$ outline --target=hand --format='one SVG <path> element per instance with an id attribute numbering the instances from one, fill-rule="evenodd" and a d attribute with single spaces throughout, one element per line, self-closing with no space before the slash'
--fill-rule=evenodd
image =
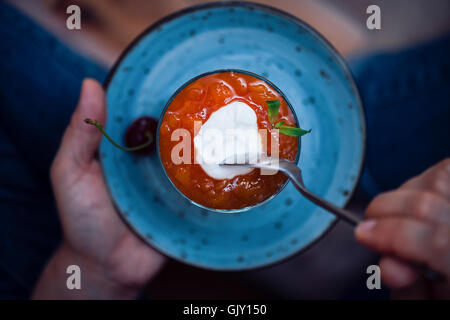
<path id="1" fill-rule="evenodd" d="M 383 254 L 380 265 L 382 279 L 389 286 L 393 288 L 393 297 L 406 298 L 450 298 L 450 159 L 446 159 L 405 183 L 399 189 L 379 195 L 370 204 L 366 212 L 366 221 L 360 224 L 356 230 L 356 237 L 364 245 Z M 431 283 L 423 277 L 424 266 L 436 271 L 447 277 L 445 281 Z"/>
<path id="2" fill-rule="evenodd" d="M 139 291 L 162 266 L 164 258 L 139 239 L 120 219 L 107 191 L 99 162 L 94 156 L 102 136 L 96 128 L 85 123 L 83 119 L 91 117 L 105 123 L 106 119 L 105 100 L 103 89 L 96 81 L 87 79 L 83 83 L 80 100 L 62 140 L 60 148 L 54 160 L 51 170 L 51 179 L 64 235 L 63 243 L 54 257 L 53 268 L 60 265 L 66 278 L 64 263 L 80 265 L 84 284 L 90 288 L 90 293 L 101 293 L 100 295 L 87 293 L 82 298 L 130 298 L 136 296 Z M 39 293 L 44 293 L 42 296 L 48 296 L 38 286 L 34 295 L 39 298 Z M 98 285 L 102 288 L 92 288 Z M 62 285 L 65 287 L 65 279 Z M 89 279 L 93 283 L 87 283 Z M 115 292 L 104 292 L 108 290 Z"/>

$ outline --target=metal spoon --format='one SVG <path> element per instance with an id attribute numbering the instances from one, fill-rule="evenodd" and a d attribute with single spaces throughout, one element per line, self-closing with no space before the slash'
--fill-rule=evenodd
<path id="1" fill-rule="evenodd" d="M 290 178 L 296 188 L 301 194 L 314 203 L 339 217 L 354 226 L 360 223 L 363 219 L 346 210 L 339 207 L 310 192 L 304 185 L 300 168 L 294 163 L 284 159 L 275 159 L 267 156 L 263 156 L 257 161 L 253 162 L 248 160 L 250 158 L 247 154 L 244 163 L 226 163 L 228 159 L 220 165 L 225 166 L 241 166 L 272 170 L 278 170 L 282 172 Z M 422 267 L 425 278 L 434 282 L 441 282 L 446 278 L 440 273 L 430 269 Z"/>
<path id="2" fill-rule="evenodd" d="M 257 161 L 249 161 L 249 157 L 247 155 L 245 163 L 238 163 L 227 161 L 225 161 L 219 165 L 224 166 L 242 166 L 247 167 L 281 171 L 290 179 L 298 191 L 306 198 L 317 205 L 325 209 L 346 221 L 352 225 L 356 225 L 362 221 L 362 218 L 325 200 L 309 191 L 304 185 L 300 168 L 294 163 L 284 159 L 276 159 L 269 157 L 262 157 Z"/>

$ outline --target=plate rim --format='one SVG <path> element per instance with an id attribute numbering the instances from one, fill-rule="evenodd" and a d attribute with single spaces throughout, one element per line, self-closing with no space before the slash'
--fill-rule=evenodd
<path id="1" fill-rule="evenodd" d="M 122 62 L 128 55 L 140 42 L 145 37 L 165 24 L 173 20 L 188 14 L 202 10 L 219 8 L 236 7 L 248 9 L 253 8 L 257 8 L 270 13 L 289 20 L 305 29 L 327 48 L 334 57 L 350 85 L 351 90 L 357 101 L 357 107 L 361 122 L 362 149 L 358 172 L 353 186 L 341 207 L 346 207 L 353 197 L 361 177 L 365 161 L 367 137 L 366 128 L 367 125 L 362 102 L 359 91 L 350 68 L 339 52 L 329 41 L 310 25 L 299 18 L 289 13 L 271 6 L 263 4 L 245 1 L 219 1 L 199 4 L 187 7 L 172 13 L 163 17 L 145 29 L 129 43 L 119 56 L 109 71 L 103 83 L 103 87 L 106 95 L 107 91 L 112 80 Z M 328 226 L 308 244 L 301 249 L 293 252 L 278 260 L 254 266 L 242 266 L 238 268 L 227 268 L 204 265 L 189 261 L 163 251 L 154 245 L 139 231 L 132 224 L 121 211 L 115 200 L 111 195 L 111 190 L 105 176 L 105 184 L 111 197 L 112 202 L 117 211 L 120 218 L 132 231 L 152 249 L 167 258 L 195 267 L 205 270 L 225 272 L 237 272 L 259 270 L 279 265 L 304 253 L 309 250 L 329 233 L 341 219 L 334 216 Z M 104 164 L 100 158 L 100 164 L 105 175 Z"/>

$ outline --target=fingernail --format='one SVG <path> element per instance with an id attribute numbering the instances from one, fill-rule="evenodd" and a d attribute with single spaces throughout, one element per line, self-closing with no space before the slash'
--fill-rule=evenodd
<path id="1" fill-rule="evenodd" d="M 363 234 L 367 234 L 375 227 L 376 223 L 376 221 L 374 220 L 366 220 L 358 225 L 356 229 L 356 233 L 359 235 Z"/>

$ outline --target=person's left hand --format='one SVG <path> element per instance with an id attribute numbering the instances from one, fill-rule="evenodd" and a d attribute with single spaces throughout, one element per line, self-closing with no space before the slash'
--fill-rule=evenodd
<path id="1" fill-rule="evenodd" d="M 421 298 L 450 299 L 450 159 L 445 159 L 416 177 L 409 180 L 396 190 L 384 193 L 376 197 L 369 205 L 366 212 L 366 220 L 359 225 L 356 230 L 356 238 L 364 245 L 383 254 L 380 264 L 382 281 L 392 288 L 393 297 L 402 298 Z M 439 281 L 429 281 L 423 274 L 425 268 L 429 268 L 439 273 L 444 278 Z"/>
<path id="2" fill-rule="evenodd" d="M 133 233 L 121 220 L 112 202 L 107 190 L 99 161 L 94 157 L 102 136 L 98 129 L 85 123 L 84 118 L 93 118 L 104 124 L 106 120 L 105 96 L 101 85 L 96 81 L 87 79 L 83 83 L 81 95 L 77 108 L 65 133 L 62 142 L 51 169 L 51 180 L 63 229 L 64 239 L 61 247 L 54 258 L 80 265 L 85 282 L 92 280 L 87 286 L 95 286 L 97 281 L 101 291 L 109 290 L 118 291 L 125 289 L 117 297 L 133 297 L 162 266 L 164 259 L 161 255 L 153 250 Z M 108 293 L 103 296 L 112 297 Z"/>

